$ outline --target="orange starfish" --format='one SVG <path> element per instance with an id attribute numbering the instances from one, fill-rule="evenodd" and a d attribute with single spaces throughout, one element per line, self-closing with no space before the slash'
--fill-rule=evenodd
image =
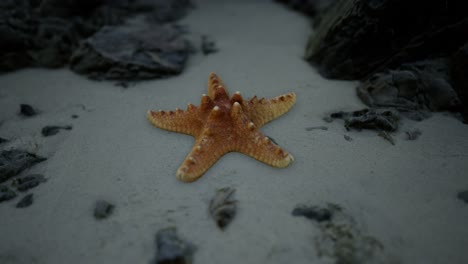
<path id="1" fill-rule="evenodd" d="M 292 155 L 282 149 L 260 131 L 260 127 L 285 113 L 295 104 L 296 98 L 295 93 L 290 93 L 270 99 L 257 99 L 256 96 L 246 102 L 238 91 L 230 98 L 227 91 L 219 77 L 215 73 L 211 73 L 208 82 L 208 95 L 202 95 L 200 107 L 189 104 L 186 111 L 178 109 L 174 111 L 148 111 L 147 116 L 150 122 L 157 127 L 167 130 L 192 135 L 196 140 L 193 148 L 177 171 L 176 177 L 180 180 L 186 182 L 192 182 L 199 178 L 219 159 L 226 153 L 234 151 L 243 153 L 269 165 L 280 168 L 288 166 L 294 159 Z"/>

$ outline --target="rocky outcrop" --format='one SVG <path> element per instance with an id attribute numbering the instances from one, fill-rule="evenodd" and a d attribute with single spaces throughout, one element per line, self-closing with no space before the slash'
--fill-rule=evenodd
<path id="1" fill-rule="evenodd" d="M 142 16 L 146 23 L 142 23 L 143 27 L 155 27 L 152 33 L 153 41 L 156 34 L 161 37 L 157 40 L 159 46 L 164 45 L 172 46 L 175 38 L 183 41 L 181 35 L 170 34 L 170 43 L 161 25 L 178 19 L 183 16 L 191 5 L 189 0 L 133 0 L 119 0 L 115 1 L 105 0 L 92 1 L 60 0 L 5 0 L 0 3 L 0 37 L 2 41 L 0 45 L 0 72 L 7 72 L 26 67 L 42 67 L 53 68 L 62 67 L 68 64 L 73 54 L 78 53 L 75 58 L 83 55 L 84 47 L 80 46 L 84 39 L 84 45 L 98 41 L 106 41 L 112 45 L 116 35 L 108 35 L 106 40 L 102 40 L 103 34 L 101 30 L 106 26 L 111 27 L 117 27 L 116 32 L 125 31 L 128 26 L 124 25 L 128 19 L 138 15 Z M 183 57 L 189 54 L 189 46 L 184 46 L 184 56 L 168 56 L 162 59 L 164 63 L 178 66 L 178 70 L 170 70 L 165 66 L 159 68 L 155 67 L 149 67 L 158 73 L 150 76 L 154 78 L 179 73 L 185 61 Z M 144 46 L 139 46 L 134 42 L 142 40 L 132 38 L 126 42 L 127 48 L 140 48 L 134 53 L 142 53 L 146 51 Z M 99 64 L 95 67 L 107 66 L 115 68 L 115 64 L 103 64 L 99 60 L 87 62 L 91 64 Z M 92 72 L 92 76 L 104 72 L 100 79 L 105 79 L 110 76 L 102 68 L 97 72 Z M 135 76 L 124 71 L 120 77 L 124 80 L 129 75 Z M 77 71 L 88 74 L 90 71 Z M 153 32 L 160 28 L 161 32 Z M 127 63 L 122 60 L 118 63 Z M 95 33 L 100 35 L 94 37 Z M 122 24 L 124 28 L 119 28 Z M 147 51 L 152 52 L 151 48 Z"/>

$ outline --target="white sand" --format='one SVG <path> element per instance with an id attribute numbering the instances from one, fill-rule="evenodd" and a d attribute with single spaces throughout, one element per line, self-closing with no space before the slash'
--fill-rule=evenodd
<path id="1" fill-rule="evenodd" d="M 169 226 L 177 226 L 179 235 L 197 246 L 194 263 L 331 263 L 329 259 L 318 257 L 313 241 L 320 233 L 316 225 L 304 218 L 291 216 L 292 209 L 298 204 L 338 203 L 353 218 L 363 231 L 381 241 L 389 258 L 404 263 L 468 263 L 468 206 L 456 198 L 457 191 L 468 188 L 468 127 L 449 115 L 438 114 L 420 123 L 405 121 L 399 132 L 394 134 L 397 145 L 393 146 L 372 132 L 347 132 L 339 121 L 327 125 L 321 119 L 326 113 L 336 110 L 355 110 L 363 106 L 355 95 L 355 82 L 330 81 L 320 77 L 312 67 L 301 59 L 310 28 L 309 21 L 297 13 L 266 0 L 262 1 L 198 1 L 197 8 L 181 23 L 189 26 L 192 38 L 198 41 L 201 34 L 207 34 L 215 40 L 220 51 L 207 57 L 199 53 L 191 57 L 185 72 L 174 78 L 144 82 L 127 89 L 116 87 L 111 83 L 90 81 L 67 70 L 28 69 L 0 76 L 0 136 L 15 140 L 9 146 L 25 147 L 50 159 L 24 173 L 42 173 L 48 178 L 47 182 L 33 190 L 35 201 L 31 208 L 14 209 L 17 200 L 0 204 L 0 263 L 147 263 L 155 256 L 154 237 L 157 230 Z M 287 169 L 275 169 L 239 153 L 228 154 L 219 161 L 197 182 L 189 184 L 176 181 L 175 172 L 192 146 L 193 138 L 153 128 L 145 118 L 146 110 L 185 108 L 187 103 L 198 104 L 210 71 L 219 73 L 231 93 L 238 90 L 246 97 L 258 96 L 271 97 L 291 91 L 298 93 L 297 103 L 289 113 L 261 129 L 296 157 L 295 163 Z M 207 212 L 208 204 L 216 189 L 227 186 L 235 187 L 239 205 L 238 215 L 224 233 L 218 230 Z M 97 222 L 91 214 L 95 199 L 106 199 L 116 204 L 115 214 L 105 220 Z M 43 138 L 39 132 L 44 125 L 73 124 L 73 131 L 62 131 L 54 137 Z M 17 115 L 20 103 L 29 103 L 41 110 L 41 115 L 26 119 Z M 418 128 L 424 133 L 415 141 L 405 141 L 404 130 Z M 306 131 L 305 127 L 326 125 L 329 131 Z M 342 137 L 345 133 L 355 139 L 349 143 Z M 79 114 L 79 119 L 70 119 L 71 114 Z"/>

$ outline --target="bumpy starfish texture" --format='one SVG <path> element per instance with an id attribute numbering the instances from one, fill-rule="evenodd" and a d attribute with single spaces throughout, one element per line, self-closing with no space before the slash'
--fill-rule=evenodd
<path id="1" fill-rule="evenodd" d="M 271 99 L 257 98 L 256 96 L 249 100 L 244 100 L 238 91 L 230 98 L 222 81 L 215 73 L 211 73 L 208 82 L 208 95 L 202 95 L 200 107 L 189 104 L 186 111 L 178 109 L 174 111 L 148 111 L 147 116 L 150 122 L 156 127 L 171 131 L 192 135 L 196 140 L 193 148 L 177 171 L 176 175 L 179 180 L 186 182 L 194 181 L 201 177 L 212 165 L 226 153 L 235 151 L 245 154 L 269 165 L 281 168 L 286 167 L 294 160 L 293 156 L 281 148 L 273 142 L 258 129 L 265 124 L 287 112 L 295 104 L 296 98 L 295 93 L 289 93 Z"/>

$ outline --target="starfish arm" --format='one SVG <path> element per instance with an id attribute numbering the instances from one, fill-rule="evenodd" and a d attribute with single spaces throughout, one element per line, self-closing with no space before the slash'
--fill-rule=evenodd
<path id="1" fill-rule="evenodd" d="M 274 143 L 260 131 L 254 122 L 248 120 L 247 116 L 243 114 L 244 112 L 240 104 L 236 102 L 233 106 L 231 114 L 233 120 L 237 128 L 237 138 L 239 139 L 233 147 L 233 151 L 238 151 L 254 158 L 271 166 L 281 168 L 286 167 L 291 164 L 294 159 L 294 157 Z"/>
<path id="2" fill-rule="evenodd" d="M 267 137 L 264 134 L 257 130 L 246 140 L 242 141 L 238 146 L 237 144 L 235 151 L 237 151 L 247 155 L 255 159 L 271 166 L 279 168 L 283 168 L 288 166 L 294 161 L 294 157 L 289 153 L 274 143 Z"/>
<path id="3" fill-rule="evenodd" d="M 195 136 L 200 132 L 202 127 L 202 123 L 197 114 L 197 110 L 195 106 L 189 104 L 187 112 L 176 108 L 176 111 L 148 111 L 147 116 L 148 120 L 156 127 L 175 132 L 182 133 L 190 135 Z"/>
<path id="4" fill-rule="evenodd" d="M 196 180 L 202 176 L 211 166 L 225 154 L 230 151 L 216 136 L 207 134 L 209 135 L 204 135 L 197 140 L 196 141 L 193 148 L 177 171 L 176 178 L 184 182 L 192 182 Z"/>
<path id="5" fill-rule="evenodd" d="M 208 96 L 212 99 L 214 100 L 219 99 L 225 99 L 229 98 L 229 95 L 225 86 L 221 79 L 216 74 L 212 72 L 209 77 L 208 84 Z"/>
<path id="6" fill-rule="evenodd" d="M 278 117 L 289 111 L 291 107 L 295 104 L 296 100 L 296 95 L 294 92 L 282 95 L 269 99 L 257 99 L 257 97 L 253 97 L 252 99 L 247 102 L 247 108 L 249 116 L 253 122 L 256 126 L 260 127 Z"/>

